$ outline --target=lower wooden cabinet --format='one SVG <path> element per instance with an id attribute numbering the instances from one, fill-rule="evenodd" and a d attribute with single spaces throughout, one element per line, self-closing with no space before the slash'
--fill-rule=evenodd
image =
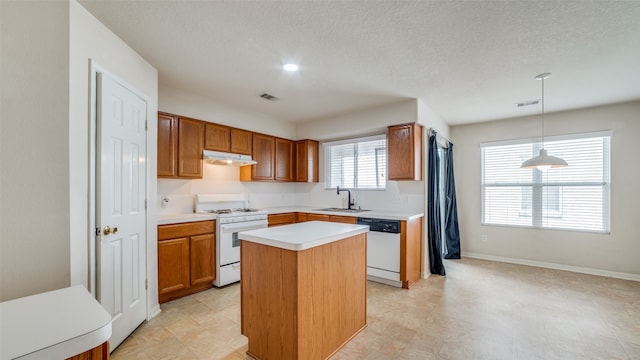
<path id="1" fill-rule="evenodd" d="M 279 214 L 272 214 L 268 215 L 268 225 L 269 227 L 285 225 L 290 224 L 292 224 L 296 222 L 296 213 L 283 213 Z"/>
<path id="2" fill-rule="evenodd" d="M 65 360 L 109 360 L 110 356 L 109 347 L 109 342 L 104 342 L 104 343 L 93 348 L 87 351 L 71 357 L 70 357 Z"/>
<path id="3" fill-rule="evenodd" d="M 207 289 L 212 287 L 212 282 L 216 277 L 215 220 L 165 225 L 158 225 L 158 280 L 159 302 L 163 303 L 184 296 Z"/>

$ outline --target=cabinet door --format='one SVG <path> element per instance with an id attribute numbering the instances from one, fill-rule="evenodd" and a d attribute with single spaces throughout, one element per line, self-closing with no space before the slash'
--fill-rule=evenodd
<path id="1" fill-rule="evenodd" d="M 388 127 L 388 180 L 413 180 L 420 181 L 422 178 L 422 126 L 418 124 L 414 123 L 412 124 L 407 124 L 392 126 Z"/>
<path id="2" fill-rule="evenodd" d="M 158 127 L 157 150 L 157 177 L 175 177 L 177 174 L 176 157 L 177 159 L 177 120 L 175 117 L 162 113 L 158 113 Z"/>
<path id="3" fill-rule="evenodd" d="M 158 243 L 158 290 L 160 296 L 174 291 L 188 288 L 190 286 L 189 267 L 189 239 L 186 237 L 160 241 Z"/>
<path id="4" fill-rule="evenodd" d="M 272 136 L 254 133 L 253 136 L 253 148 L 252 155 L 257 164 L 251 166 L 251 180 L 274 180 L 275 178 L 274 170 L 275 166 L 275 138 Z M 249 167 L 242 167 L 241 170 L 243 170 Z"/>
<path id="5" fill-rule="evenodd" d="M 310 221 L 330 221 L 330 216 L 328 215 L 320 214 L 316 214 L 308 213 L 307 216 L 307 220 Z"/>
<path id="6" fill-rule="evenodd" d="M 296 142 L 296 182 L 318 182 L 318 158 L 319 142 L 312 140 L 302 140 Z"/>
<path id="7" fill-rule="evenodd" d="M 295 223 L 296 217 L 295 218 L 295 213 L 284 213 L 282 214 L 272 214 L 268 216 L 268 226 L 270 227 L 284 225 L 291 224 Z"/>
<path id="8" fill-rule="evenodd" d="M 179 118 L 178 139 L 178 176 L 188 178 L 202 178 L 202 163 L 203 141 L 204 123 L 198 120 L 183 118 Z"/>
<path id="9" fill-rule="evenodd" d="M 208 150 L 226 152 L 230 151 L 231 130 L 229 127 L 217 124 L 207 123 L 205 126 L 205 135 L 204 148 Z"/>
<path id="10" fill-rule="evenodd" d="M 308 213 L 298 213 L 300 212 L 296 213 L 296 222 L 304 222 L 308 221 L 307 218 Z"/>
<path id="11" fill-rule="evenodd" d="M 244 130 L 232 128 L 231 131 L 231 152 L 234 153 L 249 155 L 252 155 L 252 132 Z"/>
<path id="12" fill-rule="evenodd" d="M 215 234 L 204 234 L 190 237 L 190 276 L 191 280 L 190 284 L 193 285 L 214 281 L 215 277 Z"/>
<path id="13" fill-rule="evenodd" d="M 330 217 L 330 221 L 333 222 L 343 223 L 352 224 L 356 224 L 357 222 L 357 218 L 355 217 L 349 216 L 331 215 Z"/>
<path id="14" fill-rule="evenodd" d="M 280 181 L 294 181 L 294 145 L 292 141 L 279 138 L 275 138 L 276 148 L 276 155 L 275 168 L 276 166 L 275 180 Z"/>

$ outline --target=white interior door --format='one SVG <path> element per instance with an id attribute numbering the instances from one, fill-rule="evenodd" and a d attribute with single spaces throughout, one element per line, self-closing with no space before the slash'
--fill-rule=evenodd
<path id="1" fill-rule="evenodd" d="M 100 230 L 97 240 L 97 297 L 100 302 L 112 315 L 112 337 L 109 339 L 112 351 L 145 320 L 146 314 L 146 211 L 145 207 L 146 181 L 146 101 L 104 73 L 97 73 L 97 108 L 96 225 Z"/>

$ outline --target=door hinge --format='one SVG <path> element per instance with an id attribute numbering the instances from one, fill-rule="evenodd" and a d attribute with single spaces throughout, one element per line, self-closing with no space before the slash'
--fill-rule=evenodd
<path id="1" fill-rule="evenodd" d="M 100 236 L 101 234 L 101 228 L 97 227 L 95 229 L 95 234 L 96 236 Z"/>
<path id="2" fill-rule="evenodd" d="M 145 290 L 149 289 L 148 288 L 148 279 L 145 279 Z"/>
<path id="3" fill-rule="evenodd" d="M 145 120 L 145 131 L 149 130 L 148 129 L 148 120 Z"/>
<path id="4" fill-rule="evenodd" d="M 147 210 L 147 201 L 145 198 L 144 205 L 144 209 Z"/>

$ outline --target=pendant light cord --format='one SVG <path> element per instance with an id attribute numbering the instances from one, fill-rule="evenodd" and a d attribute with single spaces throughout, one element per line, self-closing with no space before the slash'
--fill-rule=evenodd
<path id="1" fill-rule="evenodd" d="M 545 142 L 544 139 L 545 130 L 544 125 L 545 127 L 545 121 L 544 117 L 545 111 L 544 91 L 544 80 L 545 82 L 544 76 L 541 81 L 542 81 L 542 126 L 542 148 L 544 149 Z"/>

